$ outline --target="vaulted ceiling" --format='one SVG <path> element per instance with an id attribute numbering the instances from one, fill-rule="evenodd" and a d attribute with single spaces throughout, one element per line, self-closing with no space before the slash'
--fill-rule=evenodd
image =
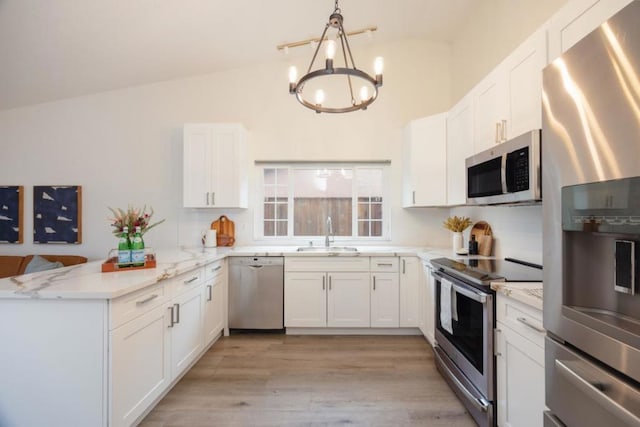
<path id="1" fill-rule="evenodd" d="M 276 45 L 319 36 L 334 6 L 334 0 L 27 0 L 0 0 L 0 110 L 114 89 L 246 66 L 253 63 L 276 60 L 283 56 Z M 417 38 L 448 42 L 454 39 L 457 31 L 470 17 L 478 0 L 342 0 L 340 4 L 347 32 L 373 25 L 379 27 L 374 36 L 376 41 L 388 41 L 406 38 Z"/>

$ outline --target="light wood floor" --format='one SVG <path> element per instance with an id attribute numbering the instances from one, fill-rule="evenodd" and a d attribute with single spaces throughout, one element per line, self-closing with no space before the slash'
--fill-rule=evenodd
<path id="1" fill-rule="evenodd" d="M 315 336 L 247 335 L 242 334 L 220 339 L 167 395 L 141 423 L 140 427 L 199 426 L 319 426 L 342 425 L 388 426 L 471 427 L 476 425 L 436 370 L 431 348 L 424 338 L 416 336 Z"/>

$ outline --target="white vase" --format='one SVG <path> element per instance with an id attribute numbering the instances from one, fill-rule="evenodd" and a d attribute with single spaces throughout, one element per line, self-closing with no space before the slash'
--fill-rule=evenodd
<path id="1" fill-rule="evenodd" d="M 463 233 L 461 232 L 453 232 L 452 237 L 452 241 L 453 251 L 455 252 L 463 248 Z"/>

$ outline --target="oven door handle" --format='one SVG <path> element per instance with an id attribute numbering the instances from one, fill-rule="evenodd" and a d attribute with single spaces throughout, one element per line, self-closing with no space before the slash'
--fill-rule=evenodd
<path id="1" fill-rule="evenodd" d="M 591 375 L 597 378 L 597 382 L 593 383 L 584 378 L 577 372 L 572 369 L 563 361 L 556 359 L 555 364 L 557 371 L 577 388 L 585 394 L 608 410 L 608 412 L 626 424 L 631 425 L 638 425 L 640 422 L 640 418 L 611 397 L 599 389 L 608 390 L 607 386 L 610 380 L 602 375 L 598 375 L 597 370 L 589 368 L 582 363 L 580 367 L 586 371 L 589 370 Z M 633 403 L 630 399 L 629 403 Z"/>
<path id="2" fill-rule="evenodd" d="M 471 299 L 484 305 L 487 303 L 487 294 L 479 291 L 474 291 L 463 287 L 453 282 L 452 281 L 452 286 L 455 291 Z M 451 281 L 451 280 L 445 277 L 441 274 L 433 270 L 432 275 L 440 280 L 445 279 Z"/>

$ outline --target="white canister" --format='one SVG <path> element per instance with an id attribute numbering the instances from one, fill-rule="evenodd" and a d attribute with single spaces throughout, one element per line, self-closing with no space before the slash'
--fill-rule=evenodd
<path id="1" fill-rule="evenodd" d="M 209 248 L 218 246 L 217 245 L 217 231 L 212 229 L 210 229 L 206 231 L 204 238 L 204 246 Z"/>

